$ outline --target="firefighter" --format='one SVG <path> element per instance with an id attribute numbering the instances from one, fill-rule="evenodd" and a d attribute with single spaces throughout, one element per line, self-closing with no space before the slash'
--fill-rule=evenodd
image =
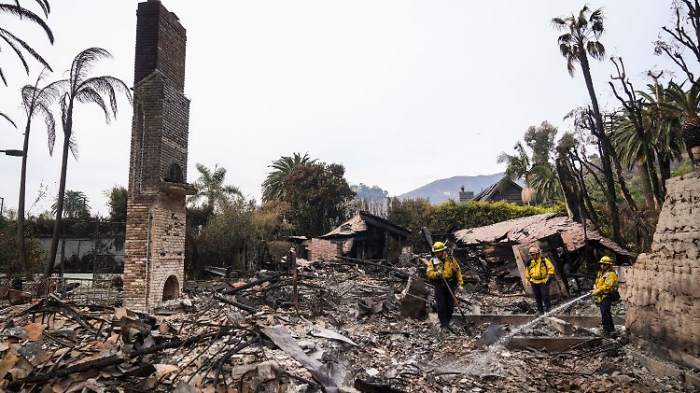
<path id="1" fill-rule="evenodd" d="M 595 283 L 594 288 L 591 292 L 591 295 L 596 297 L 600 307 L 604 336 L 610 336 L 614 334 L 615 329 L 611 309 L 612 303 L 620 295 L 617 291 L 618 283 L 618 278 L 614 266 L 613 260 L 607 256 L 603 256 L 600 261 L 600 266 Z"/>
<path id="2" fill-rule="evenodd" d="M 441 242 L 435 242 L 432 248 L 434 257 L 428 265 L 426 273 L 427 277 L 432 280 L 435 290 L 435 298 L 440 326 L 442 330 L 449 330 L 449 323 L 453 314 L 455 303 L 453 294 L 462 291 L 463 280 L 460 267 L 456 259 L 448 254 L 446 245 Z"/>
<path id="3" fill-rule="evenodd" d="M 549 295 L 549 286 L 550 278 L 554 276 L 555 270 L 552 262 L 545 258 L 541 257 L 541 250 L 537 247 L 531 247 L 528 252 L 531 258 L 530 264 L 526 270 L 527 285 L 531 285 L 536 301 L 538 312 L 541 316 L 545 312 L 549 312 L 551 308 L 551 303 Z"/>

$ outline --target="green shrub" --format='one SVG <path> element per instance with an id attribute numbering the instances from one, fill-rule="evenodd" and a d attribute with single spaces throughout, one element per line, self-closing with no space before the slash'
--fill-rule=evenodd
<path id="1" fill-rule="evenodd" d="M 557 205 L 552 207 L 532 206 L 522 206 L 506 202 L 469 202 L 457 203 L 453 201 L 449 201 L 436 206 L 434 208 L 430 223 L 431 230 L 436 233 L 448 233 L 456 230 L 473 228 L 485 226 L 512 219 L 547 213 L 561 213 L 561 206 Z"/>

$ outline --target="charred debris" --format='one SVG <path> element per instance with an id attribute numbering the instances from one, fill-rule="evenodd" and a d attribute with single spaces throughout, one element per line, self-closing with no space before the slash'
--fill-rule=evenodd
<path id="1" fill-rule="evenodd" d="M 490 279 L 474 278 L 474 288 L 458 298 L 465 315 L 455 314 L 452 333 L 439 332 L 432 304 L 432 287 L 421 273 L 422 259 L 417 255 L 404 255 L 397 263 L 348 257 L 311 261 L 290 254 L 273 269 L 260 271 L 251 277 L 185 283 L 183 296 L 161 303 L 150 313 L 139 313 L 121 307 L 120 296 L 103 296 L 111 288 L 52 287 L 50 293 L 19 305 L 4 305 L 0 313 L 0 388 L 13 392 L 135 392 L 158 391 L 185 392 L 381 392 L 592 391 L 637 391 L 672 390 L 686 386 L 683 377 L 655 378 L 622 338 L 610 339 L 599 336 L 597 306 L 586 301 L 523 329 L 518 327 L 535 319 L 533 303 L 514 283 L 504 286 L 498 272 L 506 262 L 492 262 L 481 254 L 477 261 Z M 463 270 L 470 271 L 474 258 L 465 260 Z M 472 248 L 460 245 L 455 252 L 474 252 Z M 618 306 L 616 323 L 622 324 L 622 309 Z M 517 335 L 504 341 L 517 328 Z M 572 284 L 572 294 L 579 290 Z"/>

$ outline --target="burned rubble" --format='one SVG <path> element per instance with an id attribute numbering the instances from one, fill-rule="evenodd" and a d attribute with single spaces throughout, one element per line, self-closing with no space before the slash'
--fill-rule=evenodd
<path id="1" fill-rule="evenodd" d="M 598 308 L 587 299 L 557 313 L 557 318 L 544 318 L 522 330 L 522 325 L 534 318 L 531 300 L 522 295 L 472 292 L 462 296 L 459 305 L 466 315 L 454 314 L 452 334 L 438 331 L 430 284 L 422 278 L 417 259 L 402 266 L 358 260 L 317 261 L 289 258 L 290 263 L 275 271 L 261 271 L 249 278 L 185 284 L 186 297 L 161 303 L 152 314 L 140 313 L 115 305 L 99 305 L 63 300 L 59 291 L 26 304 L 4 307 L 0 316 L 0 387 L 7 391 L 74 392 L 78 391 L 271 392 L 357 392 L 616 391 L 677 391 L 686 388 L 682 378 L 658 379 L 637 361 L 624 339 L 600 338 Z"/>

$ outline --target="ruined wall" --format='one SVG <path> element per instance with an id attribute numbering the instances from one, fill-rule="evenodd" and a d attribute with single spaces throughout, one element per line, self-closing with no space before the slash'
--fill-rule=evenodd
<path id="1" fill-rule="evenodd" d="M 132 126 L 124 274 L 125 306 L 136 310 L 150 312 L 156 304 L 167 298 L 178 297 L 184 280 L 185 227 L 186 222 L 185 195 L 192 192 L 192 187 L 186 184 L 189 111 L 189 101 L 184 94 L 186 32 L 175 15 L 167 10 L 160 2 L 151 0 L 138 5 L 135 65 L 134 110 Z M 179 178 L 173 181 L 171 167 L 179 166 Z"/>
<path id="2" fill-rule="evenodd" d="M 650 252 L 640 255 L 627 277 L 627 289 L 624 295 L 627 304 L 626 325 L 631 334 L 650 341 L 660 343 L 672 349 L 682 351 L 694 357 L 700 356 L 700 174 L 694 173 L 667 180 L 667 194 L 659 220 Z"/>
<path id="3" fill-rule="evenodd" d="M 309 260 L 314 261 L 320 260 L 329 261 L 336 260 L 339 256 L 337 243 L 329 240 L 315 238 L 311 238 L 305 245 L 308 252 Z M 342 253 L 348 253 L 352 248 L 353 242 L 352 238 L 347 240 L 342 243 Z"/>

